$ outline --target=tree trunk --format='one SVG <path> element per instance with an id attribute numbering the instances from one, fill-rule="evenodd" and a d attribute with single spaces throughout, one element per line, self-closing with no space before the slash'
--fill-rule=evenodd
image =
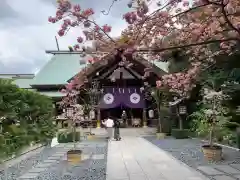
<path id="1" fill-rule="evenodd" d="M 160 106 L 159 103 L 157 108 L 158 110 L 158 124 L 157 129 L 158 133 L 162 133 L 163 130 L 162 125 L 162 120 L 160 116 Z"/>
<path id="2" fill-rule="evenodd" d="M 182 130 L 183 130 L 183 120 L 179 114 L 179 129 Z"/>
<path id="3" fill-rule="evenodd" d="M 216 121 L 216 116 L 215 112 L 216 108 L 216 98 L 214 95 L 213 100 L 213 112 L 212 121 L 212 125 L 210 131 L 210 140 L 209 141 L 210 147 L 213 147 L 213 140 L 215 127 Z"/>
<path id="4" fill-rule="evenodd" d="M 76 149 L 76 127 L 74 122 L 73 129 L 73 137 L 74 149 Z"/>
<path id="5" fill-rule="evenodd" d="M 209 143 L 210 147 L 213 147 L 213 130 L 214 132 L 213 127 L 211 127 L 209 137 Z"/>

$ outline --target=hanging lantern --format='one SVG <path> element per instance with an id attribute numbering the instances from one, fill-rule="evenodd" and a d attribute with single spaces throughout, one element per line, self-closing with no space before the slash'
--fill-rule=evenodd
<path id="1" fill-rule="evenodd" d="M 179 114 L 186 114 L 187 112 L 186 106 L 179 106 Z"/>
<path id="2" fill-rule="evenodd" d="M 66 110 L 66 113 L 67 117 L 72 117 L 73 115 L 73 111 L 74 111 L 72 107 L 68 107 Z"/>
<path id="3" fill-rule="evenodd" d="M 148 112 L 149 118 L 154 118 L 154 111 L 153 110 L 149 110 Z"/>
<path id="4" fill-rule="evenodd" d="M 92 110 L 90 112 L 90 117 L 91 119 L 95 119 L 95 112 L 96 111 Z"/>

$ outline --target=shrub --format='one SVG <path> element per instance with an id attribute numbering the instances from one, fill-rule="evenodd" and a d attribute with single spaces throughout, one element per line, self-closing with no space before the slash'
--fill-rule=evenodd
<path id="1" fill-rule="evenodd" d="M 189 137 L 189 130 L 187 129 L 182 129 L 184 130 L 178 129 L 172 129 L 172 133 L 171 131 L 172 136 L 176 138 L 177 139 L 184 139 Z"/>
<path id="2" fill-rule="evenodd" d="M 33 143 L 46 143 L 50 139 L 54 137 L 56 132 L 56 128 L 53 122 L 54 113 L 51 99 L 36 92 L 22 89 L 18 88 L 17 86 L 12 84 L 11 80 L 0 79 L 0 116 L 2 123 L 2 132 L 0 136 L 0 159 L 8 157 L 16 154 L 26 147 Z"/>
<path id="3" fill-rule="evenodd" d="M 73 132 L 67 132 L 69 133 L 63 132 L 59 132 L 61 133 L 58 133 L 57 139 L 58 143 L 66 143 L 73 142 Z M 76 143 L 78 141 L 80 141 L 80 132 L 75 132 L 75 139 Z"/>

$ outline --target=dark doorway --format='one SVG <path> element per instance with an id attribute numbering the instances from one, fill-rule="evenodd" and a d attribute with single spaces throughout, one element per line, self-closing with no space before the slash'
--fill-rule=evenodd
<path id="1" fill-rule="evenodd" d="M 142 108 L 136 109 L 129 108 L 125 107 L 115 107 L 117 108 L 106 109 L 102 109 L 101 112 L 101 118 L 102 120 L 107 118 L 108 116 L 112 116 L 112 117 L 117 119 L 121 119 L 121 118 L 123 111 L 125 111 L 127 115 L 127 122 L 128 126 L 131 126 L 132 124 L 132 120 L 137 118 L 138 120 L 139 118 L 141 122 L 142 120 L 142 116 L 143 110 Z"/>

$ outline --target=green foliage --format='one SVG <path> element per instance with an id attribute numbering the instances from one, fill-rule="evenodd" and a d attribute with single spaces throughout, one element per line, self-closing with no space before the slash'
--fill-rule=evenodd
<path id="1" fill-rule="evenodd" d="M 223 143 L 232 144 L 236 139 L 235 129 L 239 126 L 240 123 L 239 118 L 240 114 L 236 112 L 239 105 L 240 99 L 240 65 L 239 60 L 240 56 L 239 52 L 229 56 L 222 55 L 216 58 L 216 64 L 212 65 L 206 70 L 202 72 L 199 79 L 199 83 L 202 88 L 206 88 L 217 92 L 221 92 L 224 96 L 229 97 L 223 99 L 216 104 L 216 110 L 212 112 L 216 115 L 217 122 L 214 126 L 214 131 L 213 136 L 215 141 L 219 141 Z M 206 109 L 212 109 L 213 103 L 207 102 L 203 105 L 198 106 L 200 109 L 189 116 L 187 120 L 192 121 L 192 131 L 196 132 L 197 135 L 205 138 L 209 138 L 209 132 L 212 128 L 212 118 L 206 116 Z"/>
<path id="2" fill-rule="evenodd" d="M 171 55 L 165 58 L 168 59 L 169 59 L 169 64 L 168 68 L 170 73 L 175 73 L 185 71 L 189 68 L 190 64 L 188 59 L 190 58 L 188 56 L 184 54 L 184 51 L 182 51 L 176 50 L 178 51 L 174 51 L 170 54 Z"/>
<path id="3" fill-rule="evenodd" d="M 205 109 L 203 108 L 191 114 L 188 118 L 188 119 L 192 119 L 192 126 L 191 131 L 196 133 L 197 136 L 205 139 L 209 139 L 209 135 L 211 128 L 211 123 L 209 123 L 209 119 L 205 114 Z M 215 125 L 214 128 L 214 141 L 221 142 L 227 144 L 232 144 L 236 141 L 236 137 L 234 133 L 228 128 L 227 127 L 230 122 L 229 121 L 229 117 L 221 116 L 216 116 L 217 120 Z"/>
<path id="4" fill-rule="evenodd" d="M 172 129 L 171 135 L 177 139 L 184 139 L 189 137 L 189 130 L 187 129 Z"/>
<path id="5" fill-rule="evenodd" d="M 53 123 L 53 108 L 51 99 L 36 92 L 22 89 L 18 88 L 17 86 L 12 84 L 12 82 L 8 80 L 0 79 L 0 117 L 2 121 L 2 132 L 0 138 L 0 159 L 8 157 L 16 154 L 26 147 L 31 144 L 38 143 L 46 143 L 50 139 L 55 136 L 56 129 Z"/>
<path id="6" fill-rule="evenodd" d="M 57 138 L 58 143 L 65 143 L 74 142 L 73 137 L 74 133 L 73 135 L 74 132 L 66 132 L 68 133 L 64 132 L 59 132 Z M 75 142 L 81 141 L 80 140 L 80 132 L 75 132 Z"/>

